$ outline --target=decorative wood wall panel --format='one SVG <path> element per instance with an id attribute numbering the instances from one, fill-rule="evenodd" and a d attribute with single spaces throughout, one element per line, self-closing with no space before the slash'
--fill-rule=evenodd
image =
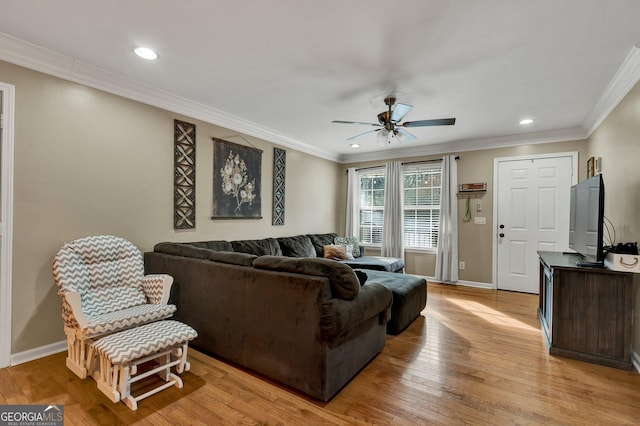
<path id="1" fill-rule="evenodd" d="M 273 172 L 273 204 L 272 225 L 279 226 L 284 225 L 285 217 L 285 194 L 286 172 L 286 152 L 285 150 L 274 147 Z"/>
<path id="2" fill-rule="evenodd" d="M 174 165 L 175 169 L 174 178 L 174 229 L 191 229 L 195 228 L 195 158 L 196 125 L 178 120 L 174 120 Z"/>

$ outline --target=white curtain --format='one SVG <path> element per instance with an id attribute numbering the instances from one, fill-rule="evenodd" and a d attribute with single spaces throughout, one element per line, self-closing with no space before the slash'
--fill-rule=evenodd
<path id="1" fill-rule="evenodd" d="M 385 191 L 384 198 L 384 208 L 383 231 L 381 253 L 382 256 L 395 257 L 404 259 L 404 231 L 403 227 L 404 217 L 404 185 L 403 166 L 400 161 L 386 163 Z"/>
<path id="2" fill-rule="evenodd" d="M 345 236 L 350 237 L 350 236 L 359 237 L 359 182 L 357 168 L 347 168 L 347 194 L 346 213 L 345 232 Z"/>
<path id="3" fill-rule="evenodd" d="M 439 228 L 435 278 L 437 281 L 454 283 L 458 281 L 458 231 L 457 208 L 457 167 L 455 156 L 444 156 L 442 164 L 442 170 L 440 224 Z"/>

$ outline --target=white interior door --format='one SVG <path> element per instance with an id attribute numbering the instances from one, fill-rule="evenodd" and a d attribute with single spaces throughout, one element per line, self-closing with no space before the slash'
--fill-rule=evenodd
<path id="1" fill-rule="evenodd" d="M 497 230 L 496 235 L 497 241 L 496 283 L 498 289 L 532 293 L 539 293 L 539 263 L 537 251 L 568 251 L 570 192 L 571 185 L 578 179 L 573 176 L 574 162 L 577 162 L 577 153 L 567 155 L 535 157 L 497 161 L 497 205 L 496 216 Z"/>

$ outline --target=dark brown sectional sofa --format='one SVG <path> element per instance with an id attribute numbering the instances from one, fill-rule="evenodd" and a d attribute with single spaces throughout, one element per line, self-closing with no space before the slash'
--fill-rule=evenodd
<path id="1" fill-rule="evenodd" d="M 144 253 L 146 273 L 168 273 L 174 278 L 170 302 L 178 307 L 175 318 L 195 328 L 199 335 L 191 344 L 197 348 L 245 367 L 321 400 L 329 400 L 381 351 L 385 344 L 389 323 L 397 333 L 415 319 L 426 302 L 426 281 L 414 276 L 381 271 L 356 271 L 345 263 L 323 258 L 321 250 L 338 234 L 313 234 L 277 239 L 196 242 L 192 243 L 158 243 L 152 252 Z M 393 318 L 392 300 L 396 295 L 387 281 L 394 277 L 401 290 L 413 303 L 397 303 L 410 307 L 411 311 L 396 312 L 400 320 Z"/>

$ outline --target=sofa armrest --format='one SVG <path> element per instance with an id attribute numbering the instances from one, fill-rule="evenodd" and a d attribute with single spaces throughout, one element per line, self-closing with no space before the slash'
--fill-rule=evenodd
<path id="1" fill-rule="evenodd" d="M 168 302 L 173 281 L 173 277 L 167 274 L 150 274 L 143 277 L 142 287 L 149 304 L 159 304 L 166 305 Z"/>
<path id="2" fill-rule="evenodd" d="M 63 294 L 64 299 L 71 311 L 66 313 L 71 317 L 67 322 L 73 322 L 73 318 L 81 330 L 88 322 L 81 305 L 81 296 L 79 292 L 75 291 L 69 291 Z M 63 310 L 63 317 L 64 315 L 64 308 Z"/>
<path id="3" fill-rule="evenodd" d="M 382 318 L 386 319 L 388 315 L 386 311 L 391 308 L 392 298 L 392 292 L 385 287 L 376 283 L 370 283 L 363 286 L 355 299 L 351 300 L 347 300 L 336 298 L 329 299 L 324 302 L 322 308 L 322 337 L 326 342 L 331 340 L 352 328 L 377 315 L 383 314 Z"/>

